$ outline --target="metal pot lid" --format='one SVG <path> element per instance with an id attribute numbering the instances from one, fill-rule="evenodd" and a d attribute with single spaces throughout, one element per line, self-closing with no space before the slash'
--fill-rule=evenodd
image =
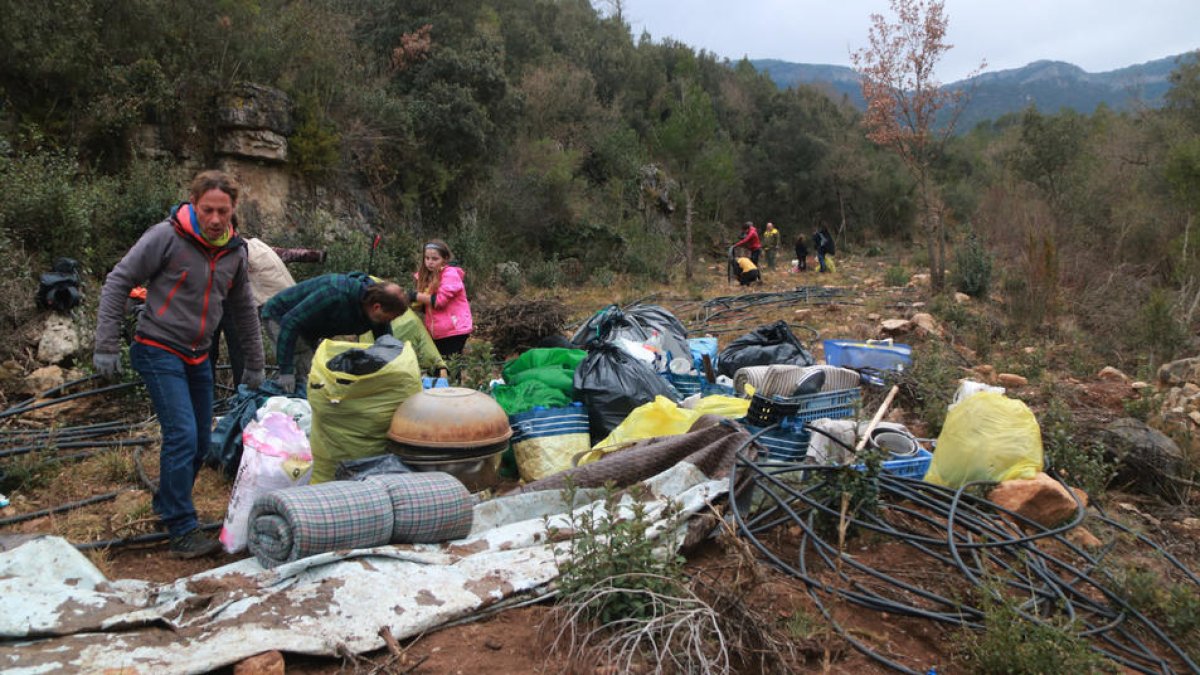
<path id="1" fill-rule="evenodd" d="M 479 391 L 458 387 L 445 387 L 424 390 L 411 396 L 398 407 L 393 416 L 387 437 L 398 443 L 419 447 L 469 450 L 485 446 L 503 443 L 512 436 L 507 414 L 495 400 Z"/>

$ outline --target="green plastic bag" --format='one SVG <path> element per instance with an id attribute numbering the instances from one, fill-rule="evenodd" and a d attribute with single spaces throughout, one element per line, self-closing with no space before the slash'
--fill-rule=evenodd
<path id="1" fill-rule="evenodd" d="M 530 381 L 538 381 L 562 392 L 570 399 L 574 400 L 573 380 L 575 371 L 588 354 L 584 350 L 561 348 L 538 348 L 527 351 L 505 365 L 502 371 L 502 376 L 507 385 L 515 385 Z"/>
<path id="2" fill-rule="evenodd" d="M 531 380 L 515 385 L 495 385 L 491 392 L 492 396 L 508 415 L 514 415 L 532 410 L 536 407 L 553 408 L 559 408 L 569 406 L 571 401 L 566 394 L 539 381 Z"/>
<path id="3" fill-rule="evenodd" d="M 422 389 L 415 350 L 407 344 L 399 355 L 378 371 L 364 375 L 354 375 L 330 370 L 326 365 L 331 358 L 351 349 L 367 349 L 371 344 L 323 340 L 318 346 L 314 357 L 308 385 L 308 399 L 313 411 L 311 442 L 313 458 L 312 484 L 333 480 L 337 464 L 343 461 L 387 453 L 388 433 L 394 411 L 409 397 Z"/>
<path id="4" fill-rule="evenodd" d="M 1001 481 L 1034 478 L 1043 468 L 1043 449 L 1039 424 L 1032 411 L 1021 401 L 1008 398 L 999 393 L 986 391 L 974 394 L 955 405 L 948 414 L 924 481 L 955 489 L 974 481 Z"/>

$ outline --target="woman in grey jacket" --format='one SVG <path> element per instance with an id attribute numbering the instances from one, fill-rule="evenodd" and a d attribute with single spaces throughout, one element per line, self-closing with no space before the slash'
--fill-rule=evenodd
<path id="1" fill-rule="evenodd" d="M 189 201 L 175 208 L 168 219 L 149 228 L 107 277 L 101 295 L 95 341 L 94 365 L 97 372 L 110 378 L 121 372 L 119 334 L 126 298 L 133 287 L 144 284 L 147 290 L 146 308 L 139 318 L 129 361 L 145 382 L 161 426 L 160 479 L 152 504 L 170 533 L 172 554 L 185 559 L 214 553 L 220 544 L 200 531 L 192 496 L 193 485 L 211 436 L 213 389 L 211 366 L 206 362 L 214 330 L 220 322 L 223 309 L 231 312 L 241 334 L 252 337 L 243 345 L 247 362 L 242 382 L 253 389 L 262 383 L 264 364 L 260 327 L 248 281 L 246 245 L 233 228 L 239 188 L 232 178 L 220 171 L 206 171 L 196 176 L 191 185 Z"/>

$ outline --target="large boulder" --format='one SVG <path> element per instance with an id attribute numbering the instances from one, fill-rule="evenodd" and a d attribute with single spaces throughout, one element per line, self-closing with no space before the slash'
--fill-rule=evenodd
<path id="1" fill-rule="evenodd" d="M 1128 488 L 1176 502 L 1185 498 L 1180 484 L 1171 478 L 1180 476 L 1183 465 L 1183 454 L 1176 442 L 1161 432 L 1134 418 L 1120 418 L 1100 430 L 1098 439 L 1105 448 L 1107 457 L 1117 463 L 1115 482 Z"/>
<path id="2" fill-rule="evenodd" d="M 80 348 L 80 342 L 77 330 L 70 317 L 57 313 L 52 313 L 47 316 L 39 341 L 37 357 L 40 362 L 51 364 L 58 364 L 75 355 Z"/>
<path id="3" fill-rule="evenodd" d="M 1046 474 L 1040 472 L 1034 478 L 1004 481 L 991 491 L 988 498 L 993 502 L 1028 519 L 1048 527 L 1053 527 L 1071 518 L 1077 511 L 1077 502 L 1063 485 Z M 1086 508 L 1088 502 L 1087 495 L 1081 490 L 1072 487 L 1072 490 Z"/>
<path id="4" fill-rule="evenodd" d="M 1168 387 L 1181 386 L 1188 382 L 1200 382 L 1200 357 L 1192 357 L 1163 364 L 1158 371 L 1158 378 L 1161 385 Z"/>

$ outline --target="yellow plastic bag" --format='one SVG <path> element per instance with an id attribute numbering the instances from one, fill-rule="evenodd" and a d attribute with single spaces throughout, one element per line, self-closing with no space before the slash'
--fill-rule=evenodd
<path id="1" fill-rule="evenodd" d="M 395 409 L 410 396 L 421 390 L 421 382 L 415 350 L 407 344 L 400 354 L 378 371 L 363 375 L 356 375 L 330 370 L 326 364 L 332 358 L 351 349 L 367 349 L 371 344 L 323 340 L 317 347 L 309 378 L 308 399 L 313 411 L 312 430 L 310 438 L 313 458 L 312 484 L 333 480 L 337 464 L 342 461 L 387 453 L 387 434 Z"/>
<path id="2" fill-rule="evenodd" d="M 1032 478 L 1043 469 L 1043 449 L 1039 425 L 1032 411 L 1024 403 L 995 392 L 984 391 L 970 396 L 953 407 L 948 414 L 937 444 L 925 481 L 955 489 L 971 481 L 1000 481 Z"/>
<path id="3" fill-rule="evenodd" d="M 580 458 L 576 464 L 581 465 L 600 459 L 605 454 L 633 441 L 662 436 L 684 434 L 702 414 L 694 410 L 683 408 L 664 396 L 657 396 L 654 400 L 635 408 L 606 438 L 595 445 L 591 451 Z"/>
<path id="4" fill-rule="evenodd" d="M 713 414 L 735 419 L 746 417 L 750 404 L 750 399 L 723 395 L 710 395 L 700 399 L 692 409 L 701 414 Z"/>

